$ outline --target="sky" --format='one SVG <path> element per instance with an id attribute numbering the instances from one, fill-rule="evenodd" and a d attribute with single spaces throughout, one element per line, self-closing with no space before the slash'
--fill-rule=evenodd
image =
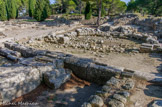
<path id="1" fill-rule="evenodd" d="M 120 0 L 126 2 L 127 3 L 131 0 Z"/>
<path id="2" fill-rule="evenodd" d="M 131 0 L 120 0 L 126 2 L 127 3 Z M 52 3 L 56 0 L 50 0 L 51 4 Z"/>

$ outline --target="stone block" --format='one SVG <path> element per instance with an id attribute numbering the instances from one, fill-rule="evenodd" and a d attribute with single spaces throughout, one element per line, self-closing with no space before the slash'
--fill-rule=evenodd
<path id="1" fill-rule="evenodd" d="M 3 102 L 8 102 L 16 98 L 21 96 L 22 95 L 26 94 L 33 90 L 38 86 L 39 86 L 41 82 L 40 73 L 38 69 L 32 67 L 18 66 L 14 66 L 12 67 L 0 67 L 0 96 L 2 97 L 0 97 Z"/>

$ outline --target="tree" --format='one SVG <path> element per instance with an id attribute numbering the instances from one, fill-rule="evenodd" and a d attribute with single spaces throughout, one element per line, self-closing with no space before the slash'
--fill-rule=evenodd
<path id="1" fill-rule="evenodd" d="M 44 21 L 46 19 L 43 15 L 44 9 L 44 0 L 37 0 L 36 3 L 35 7 L 35 11 L 34 18 L 38 21 Z"/>
<path id="2" fill-rule="evenodd" d="M 100 24 L 101 13 L 102 7 L 102 2 L 105 0 L 82 0 L 85 1 L 89 2 L 90 1 L 97 2 L 98 12 L 97 25 L 99 28 Z"/>
<path id="3" fill-rule="evenodd" d="M 134 0 L 130 0 L 132 1 L 128 2 L 127 10 L 130 11 L 134 12 L 138 9 L 137 8 L 136 4 Z"/>
<path id="4" fill-rule="evenodd" d="M 11 19 L 15 19 L 16 18 L 17 10 L 16 12 L 16 7 L 15 0 L 7 0 L 7 8 L 8 20 Z"/>
<path id="5" fill-rule="evenodd" d="M 82 12 L 83 5 L 82 0 L 79 0 L 79 14 L 83 13 Z"/>
<path id="6" fill-rule="evenodd" d="M 35 7 L 35 11 L 34 18 L 38 21 L 43 21 L 50 16 L 51 12 L 51 9 L 49 0 L 37 0 L 36 3 Z"/>
<path id="7" fill-rule="evenodd" d="M 32 17 L 34 16 L 35 3 L 35 0 L 29 0 L 29 16 Z"/>
<path id="8" fill-rule="evenodd" d="M 86 20 L 91 19 L 92 14 L 92 10 L 91 5 L 89 1 L 87 1 L 86 4 L 85 13 L 84 11 L 85 15 L 85 19 L 88 19 Z"/>
<path id="9" fill-rule="evenodd" d="M 43 12 L 44 18 L 48 18 L 51 14 L 51 8 L 49 0 L 44 0 L 45 4 L 44 9 L 44 14 Z"/>
<path id="10" fill-rule="evenodd" d="M 162 12 L 161 7 L 162 9 L 162 0 L 134 0 L 136 1 L 133 0 L 129 2 L 128 5 L 128 9 L 126 10 L 131 11 L 133 11 L 131 10 L 135 11 L 139 10 L 141 14 L 142 13 L 147 12 L 149 14 L 157 16 L 161 16 Z"/>
<path id="11" fill-rule="evenodd" d="M 66 9 L 66 13 L 72 12 L 73 11 L 74 13 L 76 6 L 76 5 L 74 1 L 72 0 L 67 0 L 66 3 L 67 8 Z"/>
<path id="12" fill-rule="evenodd" d="M 101 14 L 102 4 L 102 0 L 99 0 L 98 3 L 98 17 L 97 22 L 98 28 L 100 26 L 100 22 Z"/>
<path id="13" fill-rule="evenodd" d="M 4 21 L 7 20 L 7 15 L 5 2 L 2 0 L 0 2 L 0 20 Z"/>
<path id="14" fill-rule="evenodd" d="M 106 13 L 105 6 L 104 7 L 105 3 L 103 2 L 102 1 L 102 6 L 101 13 L 101 17 L 104 17 Z"/>

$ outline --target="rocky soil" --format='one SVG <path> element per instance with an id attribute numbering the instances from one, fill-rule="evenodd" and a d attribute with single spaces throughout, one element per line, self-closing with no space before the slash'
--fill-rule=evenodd
<path id="1" fill-rule="evenodd" d="M 27 102 L 35 102 L 40 104 L 36 106 L 44 107 L 47 106 L 51 107 L 55 106 L 75 107 L 88 107 L 95 106 L 104 107 L 108 106 L 117 107 L 161 107 L 162 96 L 162 89 L 161 84 L 156 77 L 162 78 L 162 45 L 159 40 L 161 37 L 161 19 L 153 20 L 154 19 L 141 20 L 140 21 L 136 15 L 125 15 L 116 18 L 109 24 L 104 24 L 98 29 L 88 27 L 80 28 L 82 25 L 77 22 L 72 23 L 71 21 L 60 19 L 50 22 L 36 23 L 31 22 L 27 23 L 17 22 L 9 22 L 1 23 L 0 28 L 0 45 L 3 41 L 12 40 L 22 45 L 22 46 L 10 44 L 4 48 L 0 48 L 0 66 L 2 70 L 0 74 L 3 78 L 1 78 L 0 84 L 4 90 L 2 82 L 6 83 L 8 88 L 14 92 L 9 93 L 9 91 L 0 91 L 0 93 L 6 93 L 12 96 L 13 98 L 3 95 L 3 98 L 7 101 L 15 98 L 15 95 L 20 96 L 11 102 L 18 102 L 22 101 Z M 5 78 L 8 71 L 10 78 L 17 81 L 16 86 L 21 87 L 23 86 L 19 84 L 20 81 L 16 73 L 18 73 L 24 78 L 23 83 L 24 87 L 20 90 L 26 94 L 21 97 L 22 93 L 17 93 L 11 85 Z M 27 91 L 25 88 L 29 86 L 25 84 L 28 79 L 25 74 L 26 72 L 32 79 L 35 78 L 30 69 L 33 69 L 40 72 L 37 79 L 38 84 L 32 83 Z M 147 73 L 149 74 L 148 78 L 154 74 L 153 78 L 159 82 L 155 83 L 151 83 L 147 81 L 134 78 L 135 73 Z M 106 75 L 106 82 L 100 86 L 80 79 L 86 79 L 93 82 L 99 83 L 101 77 L 103 80 L 105 75 Z M 43 69 L 44 64 L 50 64 L 49 69 L 53 71 L 48 72 Z M 21 55 L 17 54 L 17 51 L 22 54 Z M 24 74 L 23 69 L 27 70 Z M 74 55 L 78 57 L 72 57 L 71 55 Z M 65 62 L 67 66 L 63 66 Z M 15 83 L 14 81 L 10 81 L 11 83 Z M 106 69 L 107 74 L 105 74 L 104 75 Z M 106 17 L 103 21 L 107 20 Z M 114 76 L 110 79 L 111 75 Z M 18 72 L 12 71 L 17 70 Z M 107 81 L 108 77 L 110 80 Z M 26 46 L 31 48 L 24 47 Z M 61 52 L 63 53 L 56 53 Z"/>
<path id="2" fill-rule="evenodd" d="M 90 49 L 80 48 L 82 49 L 75 47 L 69 47 L 65 45 L 54 44 L 42 42 L 34 42 L 29 44 L 25 44 L 28 46 L 40 49 L 44 49 L 49 50 L 63 52 L 65 53 L 77 55 L 77 56 L 82 57 L 90 58 L 94 59 L 99 62 L 104 62 L 105 64 L 117 66 L 124 67 L 141 71 L 146 72 L 159 73 L 161 70 L 161 54 L 154 54 L 142 53 L 144 54 L 139 53 L 138 48 L 139 50 L 139 44 L 131 41 L 129 40 L 113 38 L 113 40 L 109 40 L 109 39 L 106 40 L 100 37 L 92 37 L 92 39 L 86 39 L 89 37 L 81 37 L 83 40 L 76 42 L 78 44 L 82 42 L 91 41 L 99 39 L 98 41 L 105 41 L 107 47 L 111 47 L 112 45 L 112 49 L 111 51 L 96 51 L 91 48 Z M 101 46 L 101 44 L 98 44 L 98 46 Z M 119 49 L 123 49 L 124 50 L 122 51 Z M 70 43 L 74 45 L 76 44 Z M 120 55 L 118 52 L 120 51 Z M 114 46 L 116 47 L 114 48 L 113 48 Z M 85 45 L 84 43 L 83 45 Z M 114 43 L 115 45 L 113 45 Z M 121 43 L 122 45 L 120 45 Z M 122 47 L 123 45 L 123 48 Z"/>

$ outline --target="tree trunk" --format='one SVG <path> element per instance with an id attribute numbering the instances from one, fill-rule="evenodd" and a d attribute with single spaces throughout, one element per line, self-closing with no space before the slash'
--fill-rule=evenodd
<path id="1" fill-rule="evenodd" d="M 82 2 L 83 1 L 79 0 L 79 14 L 81 14 L 82 10 Z"/>
<path id="2" fill-rule="evenodd" d="M 102 0 L 99 0 L 98 5 L 98 14 L 97 25 L 99 28 L 100 24 L 101 13 L 102 5 Z"/>
<path id="3" fill-rule="evenodd" d="M 108 16 L 110 16 L 110 14 L 112 7 L 114 0 L 112 0 L 111 5 L 110 3 L 110 8 L 108 10 Z"/>
<path id="4" fill-rule="evenodd" d="M 63 10 L 64 6 L 63 8 L 64 4 L 63 6 L 63 0 L 61 0 L 62 5 L 61 6 L 61 14 L 63 14 Z"/>

